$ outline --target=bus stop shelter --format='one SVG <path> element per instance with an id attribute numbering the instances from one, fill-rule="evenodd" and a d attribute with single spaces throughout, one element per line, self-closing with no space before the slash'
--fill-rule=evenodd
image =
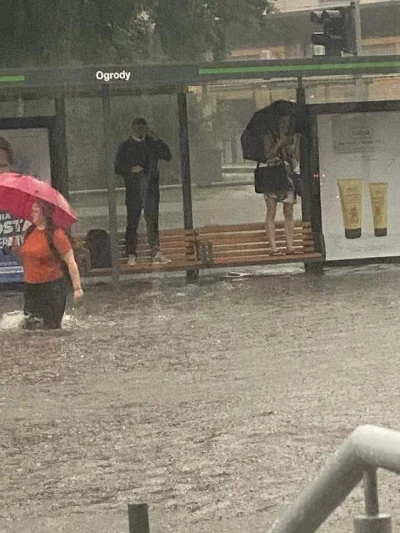
<path id="1" fill-rule="evenodd" d="M 25 118 L 26 125 L 42 123 L 52 128 L 53 133 L 50 140 L 53 155 L 51 172 L 53 185 L 68 197 L 68 156 L 61 140 L 65 131 L 65 97 L 69 95 L 90 96 L 102 96 L 104 136 L 106 151 L 109 227 L 112 255 L 112 267 L 110 271 L 114 284 L 118 284 L 121 266 L 117 220 L 115 175 L 113 169 L 113 155 L 110 136 L 111 98 L 117 94 L 177 94 L 179 129 L 181 181 L 183 204 L 183 233 L 185 240 L 184 246 L 192 246 L 191 262 L 180 261 L 176 268 L 172 265 L 165 268 L 170 270 L 179 269 L 186 270 L 188 280 L 195 279 L 200 268 L 216 266 L 233 266 L 298 261 L 304 262 L 308 270 L 320 270 L 325 259 L 325 249 L 321 222 L 320 185 L 320 174 L 314 115 L 306 103 L 304 83 L 311 78 L 329 77 L 333 80 L 342 76 L 352 77 L 398 75 L 400 66 L 400 56 L 362 57 L 337 58 L 319 57 L 307 60 L 226 62 L 185 65 L 105 65 L 61 68 L 25 69 L 0 71 L 0 100 L 15 95 L 21 98 L 37 98 L 45 95 L 55 99 L 55 116 L 37 121 L 32 118 Z M 307 232 L 309 241 L 303 256 L 265 259 L 259 252 L 246 258 L 246 252 L 257 235 L 264 233 L 262 224 L 245 227 L 209 228 L 195 228 L 193 220 L 187 94 L 189 87 L 238 80 L 297 80 L 297 101 L 303 108 L 307 134 L 301 139 L 301 172 L 304 190 L 302 200 L 302 221 L 298 228 L 301 239 Z M 231 245 L 237 245 L 246 243 L 239 257 L 233 258 L 227 253 L 226 260 L 216 261 L 214 256 L 219 244 L 227 249 Z M 2 119 L 2 125 L 6 128 L 8 119 Z M 343 112 L 355 111 L 354 105 Z M 173 239 L 172 231 L 167 238 Z"/>

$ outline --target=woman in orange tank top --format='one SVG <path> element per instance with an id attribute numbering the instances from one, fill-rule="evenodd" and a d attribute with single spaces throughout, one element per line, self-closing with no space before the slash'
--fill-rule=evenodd
<path id="1" fill-rule="evenodd" d="M 67 283 L 62 270 L 62 261 L 67 265 L 72 282 L 75 300 L 82 298 L 83 294 L 79 272 L 74 256 L 73 250 L 68 237 L 63 230 L 55 226 L 53 220 L 54 209 L 52 205 L 37 199 L 32 208 L 32 225 L 27 231 L 20 253 L 23 265 L 25 286 L 24 300 L 25 328 L 32 329 L 42 326 L 46 329 L 59 329 L 65 312 L 67 293 Z"/>

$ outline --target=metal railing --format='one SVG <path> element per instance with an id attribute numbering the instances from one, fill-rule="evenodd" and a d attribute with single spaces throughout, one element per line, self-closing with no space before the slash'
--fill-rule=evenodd
<path id="1" fill-rule="evenodd" d="M 199 188 L 220 188 L 242 186 L 254 186 L 254 178 L 244 180 L 229 180 L 217 182 L 212 182 L 206 186 L 200 186 L 196 183 L 192 184 L 192 188 L 196 189 Z M 100 189 L 93 189 L 70 191 L 69 196 L 73 198 L 74 197 L 89 195 L 97 195 L 101 194 L 106 195 L 108 191 L 104 188 Z M 183 186 L 180 184 L 171 184 L 167 185 L 160 185 L 160 190 L 180 190 Z M 125 187 L 117 187 L 116 190 L 117 193 L 125 193 Z"/>
<path id="2" fill-rule="evenodd" d="M 286 511 L 282 517 L 274 523 L 269 533 L 314 533 L 319 527 L 344 500 L 355 487 L 363 480 L 365 503 L 365 515 L 354 518 L 354 533 L 391 533 L 392 529 L 391 517 L 386 514 L 380 514 L 379 509 L 377 477 L 377 469 L 381 468 L 400 474 L 400 432 L 369 425 L 365 425 L 357 428 L 344 442 L 322 470 L 318 476 Z M 147 504 L 134 504 L 128 505 L 129 533 L 149 533 L 150 529 Z"/>
<path id="3" fill-rule="evenodd" d="M 354 519 L 354 533 L 391 533 L 391 519 L 389 515 L 380 514 L 379 507 L 377 481 L 377 469 L 380 468 L 400 474 L 400 432 L 369 425 L 365 425 L 357 428 L 343 443 L 321 471 L 317 477 L 288 508 L 281 518 L 274 523 L 269 533 L 314 533 L 319 527 L 344 500 L 355 487 L 363 480 L 365 504 L 365 515 Z"/>

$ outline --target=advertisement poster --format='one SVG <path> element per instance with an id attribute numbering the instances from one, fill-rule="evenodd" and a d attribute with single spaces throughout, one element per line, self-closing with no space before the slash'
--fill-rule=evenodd
<path id="1" fill-rule="evenodd" d="M 11 145 L 14 156 L 14 162 L 11 170 L 23 174 L 31 174 L 42 180 L 50 181 L 51 172 L 50 163 L 49 141 L 47 129 L 39 128 L 33 129 L 20 129 L 0 130 L 0 136 L 6 138 Z M 9 251 L 8 244 L 11 237 L 16 236 L 19 243 L 21 243 L 23 235 L 30 223 L 22 219 L 16 218 L 11 214 L 0 211 L 0 283 L 19 282 L 23 280 L 23 273 L 21 264 L 18 258 L 14 257 Z"/>
<path id="2" fill-rule="evenodd" d="M 318 115 L 318 135 L 320 167 L 322 221 L 326 247 L 326 257 L 328 261 L 400 256 L 400 152 L 398 140 L 400 128 L 400 111 L 345 114 Z"/>

